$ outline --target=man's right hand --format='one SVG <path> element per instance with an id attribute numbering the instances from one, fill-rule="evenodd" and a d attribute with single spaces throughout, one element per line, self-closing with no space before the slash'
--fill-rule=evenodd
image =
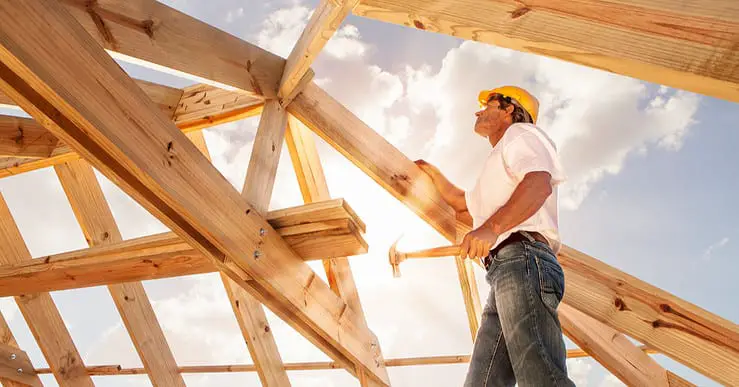
<path id="1" fill-rule="evenodd" d="M 414 163 L 422 170 L 427 174 L 432 177 L 434 177 L 434 175 L 438 170 L 436 167 L 426 161 L 422 159 L 418 159 L 420 160 L 415 160 Z"/>

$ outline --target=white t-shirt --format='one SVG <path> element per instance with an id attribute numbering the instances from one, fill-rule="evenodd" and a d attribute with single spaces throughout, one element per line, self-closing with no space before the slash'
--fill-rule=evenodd
<path id="1" fill-rule="evenodd" d="M 553 192 L 535 214 L 525 221 L 500 235 L 493 248 L 503 241 L 511 234 L 519 230 L 539 232 L 546 237 L 555 254 L 559 251 L 561 244 L 558 226 L 558 200 L 557 185 L 565 180 L 565 175 L 558 157 L 555 144 L 543 131 L 534 125 L 523 123 L 515 123 L 508 128 L 501 139 L 491 151 L 472 190 L 464 193 L 468 210 L 473 219 L 473 229 L 477 228 L 486 221 L 501 207 L 506 204 L 515 189 L 527 173 L 535 171 L 547 171 L 552 175 Z"/>

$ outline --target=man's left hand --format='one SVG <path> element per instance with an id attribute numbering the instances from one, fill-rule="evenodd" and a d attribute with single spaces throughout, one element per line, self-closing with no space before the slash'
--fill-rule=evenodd
<path id="1" fill-rule="evenodd" d="M 492 246 L 497 240 L 499 236 L 488 227 L 484 225 L 477 229 L 473 230 L 466 234 L 461 245 L 460 254 L 461 258 L 471 258 L 478 259 L 487 255 Z"/>

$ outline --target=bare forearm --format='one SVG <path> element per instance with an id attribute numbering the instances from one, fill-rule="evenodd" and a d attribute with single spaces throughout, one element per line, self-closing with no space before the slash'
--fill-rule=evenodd
<path id="1" fill-rule="evenodd" d="M 507 231 L 521 223 L 535 214 L 541 207 L 552 192 L 551 181 L 551 176 L 545 172 L 535 172 L 529 174 L 522 180 L 514 191 L 506 204 L 502 207 L 485 222 L 483 226 L 491 229 L 495 234 L 499 235 Z"/>
<path id="2" fill-rule="evenodd" d="M 450 182 L 438 169 L 434 168 L 432 172 L 429 175 L 444 201 L 452 207 L 458 213 L 467 211 L 464 191 Z"/>

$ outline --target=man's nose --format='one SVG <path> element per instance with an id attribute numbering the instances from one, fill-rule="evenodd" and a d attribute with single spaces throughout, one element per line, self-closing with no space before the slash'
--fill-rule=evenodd
<path id="1" fill-rule="evenodd" d="M 479 117 L 482 113 L 482 110 L 479 110 L 475 112 L 475 116 Z"/>

